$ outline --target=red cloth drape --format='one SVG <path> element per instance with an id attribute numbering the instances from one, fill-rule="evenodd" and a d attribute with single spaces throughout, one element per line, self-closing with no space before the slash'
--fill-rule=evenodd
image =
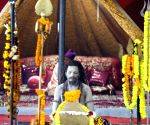
<path id="1" fill-rule="evenodd" d="M 119 0 L 119 4 L 124 8 L 128 7 L 128 6 L 134 2 L 136 0 Z"/>
<path id="2" fill-rule="evenodd" d="M 9 0 L 0 0 L 0 11 L 1 11 L 7 2 Z"/>

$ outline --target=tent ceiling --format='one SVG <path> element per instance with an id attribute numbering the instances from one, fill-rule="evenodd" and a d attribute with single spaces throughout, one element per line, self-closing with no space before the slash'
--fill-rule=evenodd
<path id="1" fill-rule="evenodd" d="M 121 28 L 111 16 L 108 12 L 104 13 L 100 10 L 100 19 L 98 23 L 96 20 L 96 5 L 95 0 L 87 0 L 83 2 L 83 0 L 67 0 L 66 13 L 66 25 L 65 30 L 66 28 L 65 41 L 65 48 L 66 50 L 70 48 L 74 49 L 77 53 L 78 55 L 95 56 L 107 56 L 118 57 L 119 49 L 119 45 L 121 44 L 125 50 L 125 48 L 129 39 L 129 37 L 126 33 L 125 34 Z M 25 57 L 34 56 L 35 51 L 36 47 L 36 34 L 34 30 L 35 23 L 38 17 L 37 16 L 34 11 L 34 8 L 36 1 L 30 0 L 22 0 L 22 1 L 16 12 L 17 12 L 17 23 L 19 31 L 19 36 L 21 51 L 21 57 Z M 50 18 L 54 23 L 52 27 L 52 30 L 50 35 L 46 41 L 44 47 L 44 55 L 58 54 L 58 42 L 57 25 L 58 5 L 58 0 L 51 0 L 53 4 L 54 8 L 54 12 Z M 109 22 L 111 22 L 118 33 L 118 35 L 116 38 L 116 33 L 113 32 L 109 26 Z M 4 35 L 1 35 L 0 38 L 1 41 L 4 41 Z M 1 42 L 0 50 L 2 50 L 3 46 L 3 42 Z"/>

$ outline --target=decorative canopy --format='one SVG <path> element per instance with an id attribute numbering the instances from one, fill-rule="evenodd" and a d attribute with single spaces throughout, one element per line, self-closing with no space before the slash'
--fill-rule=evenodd
<path id="1" fill-rule="evenodd" d="M 139 27 L 137 26 L 115 0 L 105 1 L 107 0 L 99 0 L 99 20 L 97 23 L 97 0 L 66 0 L 66 24 L 65 31 L 66 29 L 65 38 L 65 50 L 72 49 L 76 51 L 77 55 L 92 56 L 101 56 L 118 57 L 121 49 L 126 54 L 126 47 L 129 40 L 133 40 L 138 39 L 142 40 L 143 34 Z M 16 14 L 17 24 L 19 32 L 19 39 L 20 43 L 21 57 L 30 57 L 35 55 L 36 43 L 37 34 L 34 32 L 35 23 L 38 18 L 35 12 L 35 7 L 36 1 L 30 0 L 17 0 L 16 4 Z M 58 0 L 51 0 L 54 8 L 53 13 L 50 18 L 53 22 L 52 30 L 50 35 L 46 41 L 44 47 L 44 55 L 58 54 L 58 34 L 57 30 L 58 14 L 58 4 L 59 6 Z M 4 47 L 4 29 L 1 24 L 4 23 L 7 18 L 5 13 L 8 13 L 9 7 L 7 3 L 4 9 L 0 14 L 0 48 L 1 54 Z"/>

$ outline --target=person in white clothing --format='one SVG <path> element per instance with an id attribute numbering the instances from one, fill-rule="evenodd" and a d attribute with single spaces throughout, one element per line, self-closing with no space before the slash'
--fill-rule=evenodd
<path id="1" fill-rule="evenodd" d="M 60 103 L 64 101 L 64 94 L 66 91 L 75 90 L 79 89 L 81 92 L 81 93 L 80 97 L 78 101 L 82 104 L 86 106 L 92 111 L 94 111 L 94 106 L 92 97 L 92 93 L 90 87 L 84 83 L 83 82 L 82 77 L 84 73 L 82 69 L 79 67 L 81 67 L 81 63 L 77 61 L 74 60 L 72 61 L 67 65 L 66 65 L 64 73 L 65 75 L 65 79 L 64 83 L 62 83 L 56 87 L 54 95 L 54 98 L 52 108 L 52 113 L 56 113 L 55 112 L 57 109 Z"/>
<path id="2" fill-rule="evenodd" d="M 54 95 L 54 91 L 56 87 L 58 84 L 58 63 L 57 63 L 54 68 L 53 71 L 53 75 L 52 73 L 51 79 L 47 86 L 46 91 L 48 94 L 49 95 Z M 68 64 L 72 59 L 73 61 L 76 55 L 76 52 L 70 49 L 65 53 L 64 65 L 65 63 L 65 65 Z"/>

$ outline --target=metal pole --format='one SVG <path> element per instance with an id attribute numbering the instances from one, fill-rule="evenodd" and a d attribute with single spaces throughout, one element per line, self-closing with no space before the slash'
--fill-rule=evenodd
<path id="1" fill-rule="evenodd" d="M 133 110 L 130 110 L 130 125 L 133 125 Z"/>
<path id="2" fill-rule="evenodd" d="M 13 95 L 14 83 L 13 79 L 14 69 L 14 64 L 12 60 L 11 61 L 11 68 L 10 75 L 11 79 L 10 88 L 10 124 L 13 125 L 13 123 L 16 122 L 12 120 L 14 120 L 13 115 Z M 10 0 L 11 14 L 11 46 L 13 46 L 15 44 L 14 37 L 15 21 L 15 0 Z"/>
<path id="3" fill-rule="evenodd" d="M 61 83 L 62 75 L 64 68 L 64 53 L 65 39 L 65 14 L 66 4 L 66 0 L 61 0 L 59 1 L 60 3 L 59 7 L 60 5 L 59 12 L 59 51 L 58 49 L 59 53 L 59 57 L 58 70 L 58 81 L 59 85 Z"/>
<path id="4" fill-rule="evenodd" d="M 147 95 L 147 110 L 146 108 L 147 114 L 147 125 L 149 125 L 149 110 L 150 112 L 149 108 L 149 104 L 150 100 L 149 95 L 150 95 L 148 91 L 146 95 Z"/>
<path id="5" fill-rule="evenodd" d="M 140 108 L 140 100 L 138 95 L 137 104 L 137 125 L 140 125 L 141 123 Z"/>

